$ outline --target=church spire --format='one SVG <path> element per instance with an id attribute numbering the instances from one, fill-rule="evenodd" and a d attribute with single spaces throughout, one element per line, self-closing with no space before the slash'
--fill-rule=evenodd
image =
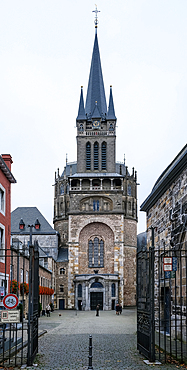
<path id="1" fill-rule="evenodd" d="M 112 86 L 110 86 L 110 90 L 109 103 L 108 109 L 107 118 L 111 120 L 116 120 L 115 112 L 114 107 L 113 97 L 112 90 Z"/>
<path id="2" fill-rule="evenodd" d="M 97 118 L 105 118 L 107 111 L 105 92 L 103 79 L 102 72 L 100 57 L 98 41 L 97 33 L 96 31 L 95 37 L 92 58 L 90 72 L 88 86 L 86 101 L 85 108 L 85 113 L 87 114 L 88 118 L 92 118 L 92 115 L 95 108 L 95 103 L 97 100 L 97 107 L 100 114 L 101 115 Z M 95 22 L 96 26 L 98 25 Z"/>
<path id="3" fill-rule="evenodd" d="M 80 99 L 78 113 L 77 120 L 85 120 L 86 118 L 84 106 L 83 91 L 83 86 L 81 86 L 81 90 Z"/>

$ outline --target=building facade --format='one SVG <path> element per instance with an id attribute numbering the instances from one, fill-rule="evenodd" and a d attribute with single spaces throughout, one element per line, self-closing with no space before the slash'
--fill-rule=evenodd
<path id="1" fill-rule="evenodd" d="M 40 285 L 54 290 L 54 294 L 50 297 L 50 301 L 56 305 L 56 293 L 55 289 L 56 285 L 55 278 L 56 266 L 56 262 L 58 254 L 58 250 L 59 236 L 57 232 L 51 226 L 45 218 L 37 208 L 38 207 L 17 207 L 11 214 L 11 227 L 12 245 L 14 250 L 22 254 L 27 257 L 29 256 L 30 227 L 27 225 L 33 225 L 32 232 L 32 244 L 37 243 L 39 251 L 39 260 L 40 270 L 44 272 L 50 276 L 46 279 L 43 275 L 39 276 Z M 40 301 L 42 304 L 44 310 L 49 297 L 40 296 Z M 24 283 L 27 278 L 25 270 L 24 279 Z"/>
<path id="2" fill-rule="evenodd" d="M 5 250 L 7 255 L 10 251 L 11 229 L 11 184 L 17 182 L 11 172 L 11 166 L 13 162 L 10 154 L 5 154 L 0 156 L 0 286 L 1 298 L 10 291 L 10 258 L 7 258 L 6 267 L 5 266 Z M 4 275 L 6 271 L 6 276 Z"/>
<path id="3" fill-rule="evenodd" d="M 155 300 L 154 304 L 155 314 L 155 327 L 165 333 L 173 339 L 187 342 L 187 336 L 186 324 L 187 304 L 187 243 L 187 144 L 182 149 L 160 176 L 156 182 L 150 194 L 141 205 L 140 210 L 146 212 L 147 220 L 147 249 L 154 245 L 154 293 Z"/>
<path id="4" fill-rule="evenodd" d="M 60 233 L 60 246 L 57 261 L 57 282 L 58 308 L 73 308 L 87 310 L 94 309 L 99 302 L 100 308 L 106 310 L 114 309 L 117 302 L 125 306 L 136 304 L 136 256 L 137 234 L 137 175 L 133 167 L 131 175 L 125 162 L 116 163 L 116 119 L 113 100 L 112 87 L 110 87 L 109 104 L 107 108 L 98 42 L 97 29 L 96 25 L 93 51 L 86 100 L 84 105 L 83 90 L 81 86 L 78 114 L 76 121 L 77 133 L 77 162 L 67 163 L 62 174 L 55 174 L 54 215 L 54 228 Z"/>

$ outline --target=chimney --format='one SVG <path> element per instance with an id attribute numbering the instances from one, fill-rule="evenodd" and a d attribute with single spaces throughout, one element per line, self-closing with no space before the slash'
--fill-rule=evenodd
<path id="1" fill-rule="evenodd" d="M 11 164 L 13 163 L 12 158 L 10 154 L 2 154 L 1 156 L 9 169 L 11 172 Z"/>

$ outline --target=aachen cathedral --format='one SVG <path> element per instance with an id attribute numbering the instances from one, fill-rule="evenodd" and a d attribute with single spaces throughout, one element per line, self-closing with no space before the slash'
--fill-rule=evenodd
<path id="1" fill-rule="evenodd" d="M 56 307 L 62 309 L 95 310 L 97 303 L 101 304 L 99 309 L 108 310 L 114 309 L 117 302 L 124 306 L 131 306 L 136 304 L 136 256 L 137 234 L 137 176 L 133 168 L 131 174 L 124 162 L 116 162 L 116 119 L 112 90 L 111 86 L 110 89 L 108 109 L 107 108 L 98 41 L 97 28 L 97 14 L 96 12 L 95 31 L 95 36 L 86 100 L 84 105 L 83 89 L 81 89 L 78 113 L 76 120 L 77 134 L 77 162 L 67 163 L 61 176 L 58 171 L 55 177 L 54 216 L 54 227 L 60 234 L 60 245 L 58 253 L 56 279 Z"/>

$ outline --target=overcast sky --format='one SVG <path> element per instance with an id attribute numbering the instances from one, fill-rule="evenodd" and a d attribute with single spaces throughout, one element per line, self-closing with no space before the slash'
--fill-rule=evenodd
<path id="1" fill-rule="evenodd" d="M 84 99 L 86 95 L 94 37 L 94 15 L 95 3 L 89 0 L 34 0 L 30 1 L 20 0 L 0 0 L 0 154 L 10 153 L 13 159 L 12 172 L 17 181 L 12 187 L 12 211 L 19 206 L 36 206 L 51 224 L 53 219 L 53 194 L 54 174 L 58 166 L 62 174 L 67 152 L 69 161 L 76 161 L 76 121 L 81 85 L 84 85 Z M 113 93 L 117 123 L 117 142 L 116 161 L 123 161 L 124 153 L 129 171 L 134 166 L 138 173 L 138 199 L 139 207 L 149 194 L 156 180 L 187 142 L 187 127 L 187 4 L 186 0 L 101 0 L 97 2 L 99 13 L 98 36 L 106 96 L 108 106 L 109 86 L 113 85 Z M 138 232 L 144 231 L 146 227 L 145 214 L 141 212 L 139 216 Z"/>

